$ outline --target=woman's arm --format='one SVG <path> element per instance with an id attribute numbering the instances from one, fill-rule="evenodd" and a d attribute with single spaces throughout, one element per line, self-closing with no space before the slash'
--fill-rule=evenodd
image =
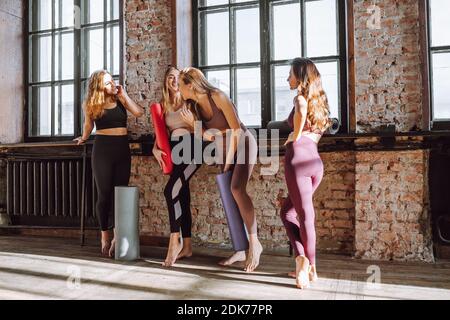
<path id="1" fill-rule="evenodd" d="M 230 99 L 224 93 L 220 92 L 218 94 L 214 94 L 212 97 L 217 106 L 223 113 L 232 131 L 232 134 L 230 142 L 230 146 L 228 149 L 224 166 L 224 172 L 228 171 L 234 158 L 239 142 L 240 137 L 239 132 L 241 129 L 240 122 L 232 103 Z"/>
<path id="2" fill-rule="evenodd" d="M 124 90 L 122 86 L 118 86 L 118 92 L 117 96 L 125 108 L 136 117 L 138 118 L 144 115 L 144 109 L 133 101 L 128 95 L 126 91 Z"/>
<path id="3" fill-rule="evenodd" d="M 83 128 L 83 132 L 82 136 L 74 140 L 75 141 L 77 141 L 78 145 L 84 144 L 89 138 L 94 128 L 94 121 L 88 116 L 86 112 L 84 112 L 85 116 L 85 119 Z"/>
<path id="4" fill-rule="evenodd" d="M 196 133 L 196 129 L 201 131 L 201 135 L 205 140 L 210 141 L 214 141 L 214 136 L 210 134 L 210 132 L 209 131 L 204 129 L 202 124 L 197 127 L 196 126 L 197 121 L 195 117 L 192 111 L 185 106 L 182 107 L 181 115 L 184 122 Z M 198 121 L 199 122 L 201 123 L 201 121 Z"/>
<path id="5" fill-rule="evenodd" d="M 299 140 L 303 131 L 306 122 L 307 116 L 307 102 L 305 98 L 303 96 L 299 95 L 294 99 L 295 103 L 294 127 L 293 140 L 295 142 Z"/>

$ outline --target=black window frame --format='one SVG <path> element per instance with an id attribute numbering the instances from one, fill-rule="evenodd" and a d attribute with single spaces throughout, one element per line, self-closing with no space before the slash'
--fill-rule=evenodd
<path id="1" fill-rule="evenodd" d="M 434 104 L 433 81 L 433 53 L 450 53 L 450 44 L 446 46 L 432 46 L 432 27 L 431 6 L 429 0 L 424 0 L 426 7 L 426 16 L 427 38 L 428 64 L 429 92 L 429 96 L 430 108 L 429 112 L 430 116 L 430 126 L 432 131 L 450 130 L 450 119 L 446 119 L 438 120 L 434 119 Z"/>
<path id="2" fill-rule="evenodd" d="M 275 113 L 274 102 L 275 96 L 273 90 L 274 75 L 272 73 L 272 66 L 281 65 L 286 65 L 291 60 L 284 60 L 272 61 L 271 48 L 271 44 L 273 39 L 271 10 L 270 9 L 271 3 L 281 3 L 285 4 L 296 3 L 300 3 L 302 21 L 302 39 L 306 39 L 305 21 L 304 17 L 305 13 L 305 2 L 315 0 L 257 0 L 240 3 L 231 3 L 200 8 L 199 6 L 200 0 L 191 0 L 193 12 L 193 30 L 194 66 L 204 71 L 222 69 L 226 67 L 230 68 L 230 94 L 233 101 L 236 90 L 236 82 L 233 78 L 232 74 L 237 67 L 249 67 L 260 66 L 261 70 L 261 100 L 262 126 L 249 128 L 262 129 L 267 128 L 268 123 L 275 120 Z M 237 8 L 249 8 L 259 5 L 260 11 L 260 62 L 254 63 L 243 63 L 233 64 L 232 55 L 233 50 L 231 50 L 229 64 L 209 66 L 200 66 L 200 54 L 205 52 L 205 48 L 200 40 L 202 31 L 199 24 L 201 12 L 208 10 L 229 10 L 230 48 L 234 45 L 233 10 Z M 312 59 L 315 62 L 338 62 L 339 81 L 338 86 L 339 98 L 340 128 L 338 134 L 344 134 L 349 133 L 349 94 L 348 90 L 349 80 L 348 43 L 347 0 L 336 0 L 337 28 L 338 53 L 336 56 L 316 57 Z M 302 40 L 302 53 L 306 51 L 306 42 Z M 262 35 L 270 35 L 266 38 Z"/>
<path id="3" fill-rule="evenodd" d="M 56 28 L 54 16 L 55 6 L 55 1 L 62 1 L 60 0 L 52 0 L 52 28 L 44 30 L 32 30 L 31 26 L 32 22 L 31 17 L 32 11 L 31 0 L 24 1 L 24 8 L 25 12 L 23 25 L 24 35 L 24 74 L 25 96 L 24 142 L 57 142 L 70 141 L 82 134 L 83 127 L 82 102 L 83 81 L 90 79 L 82 75 L 83 52 L 82 51 L 82 35 L 83 31 L 88 29 L 102 26 L 104 34 L 104 64 L 103 68 L 107 70 L 107 35 L 108 27 L 118 25 L 119 29 L 119 74 L 112 75 L 118 80 L 123 85 L 124 75 L 123 69 L 124 67 L 124 0 L 119 0 L 119 14 L 118 19 L 114 19 L 107 21 L 108 0 L 104 0 L 104 16 L 103 21 L 92 23 L 83 23 L 83 13 L 80 12 L 80 28 L 76 28 L 76 26 Z M 67 83 L 74 84 L 74 135 L 68 135 L 60 136 L 54 135 L 55 129 L 53 120 L 51 125 L 51 136 L 43 135 L 39 136 L 31 135 L 31 126 L 32 121 L 30 113 L 32 109 L 37 107 L 31 96 L 30 92 L 33 87 L 46 87 L 50 86 L 52 92 L 51 105 L 52 119 L 53 119 L 55 106 L 54 99 L 54 91 L 55 85 L 62 85 Z M 32 82 L 32 52 L 30 52 L 31 44 L 31 37 L 39 34 L 50 34 L 52 38 L 52 73 L 50 81 L 36 82 Z M 74 40 L 74 78 L 69 80 L 54 80 L 55 57 L 53 53 L 55 48 L 55 34 L 65 32 L 73 32 Z M 74 0 L 74 6 L 82 9 L 82 0 Z M 59 70 L 63 62 L 59 59 Z M 59 16 L 61 20 L 61 11 Z"/>

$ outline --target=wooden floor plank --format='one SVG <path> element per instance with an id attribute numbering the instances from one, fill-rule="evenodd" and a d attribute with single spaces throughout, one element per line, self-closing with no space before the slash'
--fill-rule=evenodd
<path id="1" fill-rule="evenodd" d="M 316 299 L 347 300 L 384 299 L 450 299 L 450 261 L 439 261 L 435 264 L 357 260 L 347 256 L 329 255 L 318 255 L 318 268 L 320 280 L 306 290 L 299 290 L 295 288 L 293 279 L 287 278 L 287 273 L 294 268 L 293 259 L 283 252 L 267 252 L 262 256 L 261 265 L 254 274 L 245 274 L 242 264 L 228 268 L 223 268 L 217 265 L 218 261 L 230 254 L 227 250 L 204 248 L 195 248 L 193 258 L 180 261 L 173 269 L 162 268 L 161 264 L 165 256 L 165 248 L 155 247 L 142 247 L 142 260 L 128 263 L 119 262 L 99 256 L 99 248 L 93 244 L 80 248 L 76 239 L 63 239 L 15 236 L 0 236 L 0 299 L 183 299 L 272 299 L 291 300 Z M 373 268 L 379 268 L 381 284 L 367 282 Z"/>

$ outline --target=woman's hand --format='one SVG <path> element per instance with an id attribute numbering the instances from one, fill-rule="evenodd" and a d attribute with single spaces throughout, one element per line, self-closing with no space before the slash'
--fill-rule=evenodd
<path id="1" fill-rule="evenodd" d="M 285 146 L 287 146 L 289 143 L 294 142 L 294 132 L 291 132 L 287 140 L 284 145 Z"/>
<path id="2" fill-rule="evenodd" d="M 122 104 L 131 114 L 137 118 L 142 117 L 145 113 L 144 109 L 139 105 L 134 102 L 128 95 L 123 86 L 117 84 L 116 89 L 117 87 L 117 92 L 116 96 L 120 101 Z"/>
<path id="3" fill-rule="evenodd" d="M 155 157 L 158 163 L 161 168 L 163 167 L 163 163 L 162 156 L 167 156 L 167 154 L 161 150 L 156 147 L 156 143 L 155 146 L 153 149 L 153 154 Z"/>
<path id="4" fill-rule="evenodd" d="M 124 100 L 126 96 L 126 91 L 124 89 L 122 85 L 118 85 L 116 86 L 117 90 L 117 96 L 122 102 L 123 98 Z"/>
<path id="5" fill-rule="evenodd" d="M 190 109 L 189 110 L 185 104 L 182 108 L 181 112 L 181 116 L 184 122 L 194 129 L 195 126 L 195 119 L 194 115 Z"/>
<path id="6" fill-rule="evenodd" d="M 72 141 L 77 142 L 78 147 L 79 145 L 83 145 L 85 144 L 87 140 L 85 140 L 81 137 L 79 137 L 75 139 Z"/>
<path id="7" fill-rule="evenodd" d="M 212 142 L 215 141 L 215 134 L 212 133 L 207 130 L 207 131 L 204 132 L 203 135 L 204 140 Z"/>

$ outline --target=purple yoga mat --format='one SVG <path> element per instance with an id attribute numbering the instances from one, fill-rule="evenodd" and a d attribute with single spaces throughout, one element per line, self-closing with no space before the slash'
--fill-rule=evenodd
<path id="1" fill-rule="evenodd" d="M 231 192 L 231 186 L 232 170 L 227 172 L 216 176 L 216 180 L 220 193 L 224 209 L 228 224 L 233 247 L 235 251 L 243 251 L 249 249 L 249 244 L 247 235 L 243 221 L 239 210 L 237 205 Z"/>

